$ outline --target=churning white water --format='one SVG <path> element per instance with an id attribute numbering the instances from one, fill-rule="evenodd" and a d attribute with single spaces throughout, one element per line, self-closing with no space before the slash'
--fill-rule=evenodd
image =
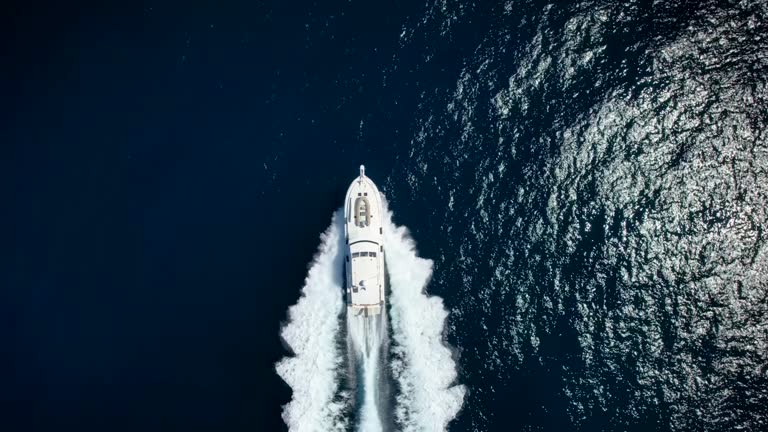
<path id="1" fill-rule="evenodd" d="M 393 428 L 405 431 L 444 431 L 463 405 L 466 388 L 456 384 L 457 374 L 455 360 L 443 340 L 443 328 L 447 314 L 440 297 L 425 295 L 425 289 L 432 272 L 432 261 L 417 256 L 414 243 L 405 227 L 396 226 L 392 221 L 392 213 L 387 210 L 384 219 L 385 257 L 390 288 L 387 299 L 391 315 L 392 345 L 390 362 L 389 327 L 387 311 L 376 317 L 346 316 L 346 354 L 339 346 L 341 316 L 343 309 L 343 276 L 345 247 L 342 234 L 344 219 L 341 211 L 336 212 L 331 225 L 322 236 L 319 250 L 310 268 L 299 302 L 289 309 L 289 323 L 282 329 L 281 336 L 295 356 L 285 358 L 276 365 L 277 372 L 293 390 L 292 400 L 284 407 L 282 416 L 291 431 L 343 431 L 350 427 L 349 406 L 356 405 L 354 428 L 362 432 L 379 432 Z M 399 386 L 394 406 L 388 403 L 389 391 L 387 384 L 390 371 Z M 341 388 L 341 378 L 346 378 L 352 387 L 348 392 Z M 354 404 L 351 392 L 359 396 Z"/>
<path id="2" fill-rule="evenodd" d="M 440 297 L 426 295 L 425 289 L 432 273 L 432 261 L 417 256 L 415 244 L 405 227 L 395 225 L 392 220 L 392 213 L 387 211 L 384 226 L 385 256 L 391 291 L 389 298 L 391 306 L 391 320 L 393 335 L 393 359 L 391 365 L 394 376 L 400 386 L 400 393 L 397 397 L 395 412 L 396 420 L 402 431 L 444 431 L 451 420 L 456 416 L 462 405 L 466 391 L 465 386 L 455 384 L 457 377 L 456 365 L 451 352 L 443 340 L 443 328 L 447 314 Z"/>
<path id="3" fill-rule="evenodd" d="M 291 388 L 293 393 L 292 400 L 284 406 L 282 416 L 291 432 L 340 431 L 346 430 L 347 421 L 343 415 L 347 403 L 339 392 L 339 370 L 344 358 L 337 344 L 339 333 L 341 313 L 344 307 L 342 298 L 343 234 L 343 214 L 337 210 L 329 228 L 321 236 L 321 244 L 307 275 L 300 300 L 288 310 L 289 322 L 282 328 L 281 336 L 295 356 L 281 359 L 276 366 L 277 373 Z"/>
<path id="4" fill-rule="evenodd" d="M 383 325 L 386 319 L 386 315 L 382 315 L 367 317 L 348 314 L 347 319 L 350 351 L 348 355 L 349 359 L 355 366 L 362 378 L 358 384 L 362 386 L 362 404 L 360 408 L 360 420 L 357 429 L 362 432 L 380 432 L 384 430 L 381 417 L 385 413 L 380 413 L 382 389 L 381 375 L 383 366 L 382 361 L 382 343 L 386 336 Z"/>

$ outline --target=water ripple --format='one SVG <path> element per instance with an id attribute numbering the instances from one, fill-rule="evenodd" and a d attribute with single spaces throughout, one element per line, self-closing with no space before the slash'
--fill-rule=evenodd
<path id="1" fill-rule="evenodd" d="M 580 2 L 566 7 L 510 2 L 493 11 L 498 20 L 488 21 L 489 12 L 439 1 L 412 27 L 447 45 L 468 38 L 479 41 L 475 49 L 465 50 L 453 88 L 423 86 L 414 138 L 390 183 L 402 182 L 416 196 L 431 196 L 439 204 L 428 235 L 447 239 L 435 267 L 434 285 L 450 309 L 451 342 L 462 349 L 462 382 L 469 383 L 468 404 L 454 425 L 459 430 L 494 430 L 513 423 L 521 429 L 760 430 L 768 427 L 768 261 L 765 235 L 768 195 L 768 91 L 768 7 L 764 1 L 691 5 L 672 2 L 639 3 Z M 403 50 L 420 47 L 415 31 L 401 41 Z"/>

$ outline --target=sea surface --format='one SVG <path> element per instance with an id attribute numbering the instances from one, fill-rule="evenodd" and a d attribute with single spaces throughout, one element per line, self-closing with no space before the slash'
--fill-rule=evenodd
<path id="1" fill-rule="evenodd" d="M 447 355 L 439 384 L 425 381 L 421 396 L 451 394 L 435 423 L 418 417 L 432 408 L 406 396 L 420 388 L 419 378 L 393 356 L 395 413 L 385 423 L 399 430 L 497 431 L 768 431 L 768 1 L 676 1 L 472 2 L 468 1 L 352 2 L 151 2 L 124 6 L 11 5 L 2 45 L 3 117 L 0 124 L 5 230 L 0 282 L 0 366 L 0 430 L 287 431 L 284 408 L 296 395 L 275 366 L 294 353 L 284 332 L 334 229 L 332 219 L 361 163 L 387 198 L 393 232 L 402 240 L 403 272 L 419 270 L 414 302 L 428 298 L 436 317 L 430 328 Z M 393 351 L 417 339 L 398 339 L 416 319 L 393 323 Z M 309 329 L 336 332 L 333 323 Z"/>

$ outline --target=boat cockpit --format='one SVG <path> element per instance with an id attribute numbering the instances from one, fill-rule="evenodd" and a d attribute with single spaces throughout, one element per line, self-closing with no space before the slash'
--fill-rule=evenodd
<path id="1" fill-rule="evenodd" d="M 377 252 L 353 252 L 351 256 L 352 258 L 363 257 L 375 257 L 377 256 Z"/>

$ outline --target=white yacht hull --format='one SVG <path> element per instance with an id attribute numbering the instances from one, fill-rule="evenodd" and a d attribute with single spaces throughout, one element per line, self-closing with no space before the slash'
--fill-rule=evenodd
<path id="1" fill-rule="evenodd" d="M 345 263 L 346 279 L 346 298 L 348 314 L 370 316 L 381 314 L 385 305 L 384 254 L 382 219 L 383 208 L 379 191 L 375 184 L 365 175 L 364 166 L 360 166 L 360 176 L 353 181 L 347 192 L 344 206 L 346 249 Z"/>

